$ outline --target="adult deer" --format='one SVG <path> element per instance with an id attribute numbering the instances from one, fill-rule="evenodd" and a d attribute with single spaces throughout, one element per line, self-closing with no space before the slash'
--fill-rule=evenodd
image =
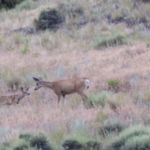
<path id="1" fill-rule="evenodd" d="M 60 102 L 60 98 L 62 97 L 66 98 L 64 97 L 69 94 L 75 93 L 79 94 L 84 102 L 87 98 L 87 96 L 83 93 L 84 89 L 89 88 L 90 84 L 90 82 L 88 78 L 83 78 L 75 77 L 70 79 L 62 80 L 52 81 L 54 82 L 45 81 L 40 78 L 33 77 L 33 79 L 36 83 L 36 86 L 34 90 L 37 90 L 41 88 L 42 87 L 44 87 L 52 89 L 57 96 L 58 98 L 58 103 Z"/>
<path id="2" fill-rule="evenodd" d="M 6 94 L 7 95 L 1 95 L 0 98 L 0 103 L 3 104 L 10 105 L 14 103 L 19 104 L 20 100 L 24 98 L 26 96 L 31 94 L 28 92 L 29 88 L 25 88 L 21 87 L 19 91 Z"/>

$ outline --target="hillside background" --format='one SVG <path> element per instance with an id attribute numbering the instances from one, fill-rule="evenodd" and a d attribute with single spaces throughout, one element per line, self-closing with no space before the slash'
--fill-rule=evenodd
<path id="1" fill-rule="evenodd" d="M 138 150 L 145 150 L 145 146 L 150 150 L 150 89 L 150 5 L 150 0 L 49 0 L 12 0 L 5 1 L 0 1 L 0 92 L 4 94 L 21 86 L 26 86 L 30 87 L 30 96 L 23 99 L 18 105 L 4 106 L 0 106 L 0 141 L 2 150 L 29 150 L 37 149 L 48 150 L 52 149 L 61 150 L 97 150 L 101 149 L 112 150 Z M 85 91 L 93 105 L 89 108 L 84 106 L 79 96 L 75 94 L 68 96 L 57 105 L 56 96 L 50 89 L 42 89 L 36 92 L 34 90 L 35 83 L 32 78 L 33 76 L 42 78 L 50 81 L 69 78 L 74 75 L 85 76 L 91 80 L 91 86 L 89 90 Z M 40 145 L 47 145 L 46 148 Z M 12 5 L 6 5 L 8 3 Z"/>

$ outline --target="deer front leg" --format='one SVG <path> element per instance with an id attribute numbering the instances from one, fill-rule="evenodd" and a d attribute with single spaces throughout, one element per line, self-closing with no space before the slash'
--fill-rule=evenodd
<path id="1" fill-rule="evenodd" d="M 92 107 L 93 106 L 92 102 L 89 101 L 87 95 L 83 93 L 85 92 L 78 92 L 78 93 L 81 97 L 83 101 L 83 104 L 88 108 Z"/>
<path id="2" fill-rule="evenodd" d="M 61 95 L 57 95 L 58 99 L 58 105 L 60 103 Z"/>
<path id="3" fill-rule="evenodd" d="M 85 101 L 89 98 L 85 95 L 87 94 L 84 94 L 84 93 L 80 91 L 80 92 L 77 93 L 81 96 L 81 97 L 84 103 L 85 103 Z"/>

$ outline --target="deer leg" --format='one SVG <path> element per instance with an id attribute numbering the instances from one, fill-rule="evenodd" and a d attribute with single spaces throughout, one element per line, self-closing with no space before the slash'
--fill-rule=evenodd
<path id="1" fill-rule="evenodd" d="M 62 95 L 64 99 L 65 97 L 65 92 L 61 91 L 61 95 Z"/>
<path id="2" fill-rule="evenodd" d="M 81 97 L 84 105 L 88 108 L 92 106 L 93 106 L 92 102 L 88 101 L 88 98 L 86 94 L 83 93 L 85 92 L 78 92 L 78 93 Z"/>
<path id="3" fill-rule="evenodd" d="M 21 99 L 18 98 L 17 102 L 16 102 L 18 105 Z"/>
<path id="4" fill-rule="evenodd" d="M 60 103 L 61 95 L 57 95 L 58 99 L 58 105 Z"/>
<path id="5" fill-rule="evenodd" d="M 81 97 L 84 103 L 87 99 L 89 98 L 86 96 L 87 95 L 82 92 L 78 92 L 78 93 Z"/>

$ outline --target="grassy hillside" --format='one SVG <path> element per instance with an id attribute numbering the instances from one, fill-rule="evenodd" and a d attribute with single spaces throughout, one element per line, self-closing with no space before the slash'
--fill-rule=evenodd
<path id="1" fill-rule="evenodd" d="M 111 150 L 117 148 L 115 147 L 119 142 L 118 150 L 123 149 L 136 149 L 136 144 L 144 141 L 149 141 L 145 145 L 150 142 L 149 135 L 150 115 L 149 116 L 150 98 L 150 77 L 150 60 L 150 2 L 145 0 L 86 0 L 66 0 L 62 2 L 61 0 L 25 0 L 14 8 L 10 9 L 2 8 L 0 12 L 0 88 L 1 95 L 7 93 L 16 82 L 18 86 L 29 86 L 31 95 L 23 99 L 18 105 L 0 106 L 0 135 L 1 149 L 6 150 L 10 149 L 17 150 L 21 150 L 16 148 L 18 145 L 22 145 L 29 149 L 35 149 L 32 143 L 32 138 L 27 137 L 27 141 L 22 140 L 18 135 L 27 133 L 36 135 L 42 132 L 47 139 L 49 147 L 60 150 L 65 148 L 66 142 L 68 145 L 68 140 L 73 140 L 78 141 L 77 145 L 82 149 L 87 149 L 89 142 L 95 142 L 101 145 L 105 149 Z M 80 97 L 75 94 L 68 96 L 58 105 L 56 95 L 49 89 L 42 89 L 38 91 L 34 91 L 35 84 L 31 77 L 36 76 L 51 81 L 59 79 L 65 79 L 74 75 L 83 76 L 87 76 L 91 81 L 91 86 L 89 90 L 85 91 L 94 107 L 87 109 L 83 104 Z M 57 29 L 53 30 L 49 27 L 45 30 L 37 29 L 36 22 L 41 23 L 39 18 L 42 11 L 56 10 L 64 19 Z M 99 150 L 96 143 L 92 150 Z M 133 140 L 133 147 L 130 140 Z M 69 141 L 70 145 L 75 144 Z M 145 147 L 139 149 L 143 150 Z M 139 133 L 137 138 L 137 132 Z"/>

